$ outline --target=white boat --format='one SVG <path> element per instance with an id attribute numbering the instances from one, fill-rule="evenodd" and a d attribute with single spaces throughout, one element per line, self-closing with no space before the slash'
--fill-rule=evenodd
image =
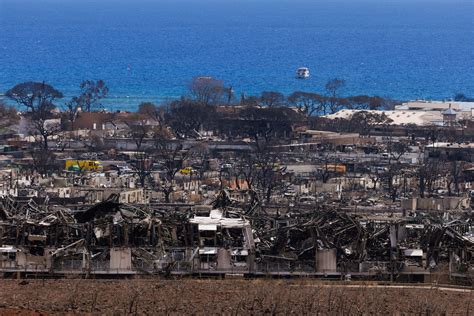
<path id="1" fill-rule="evenodd" d="M 297 69 L 296 73 L 296 77 L 299 79 L 305 79 L 309 77 L 310 76 L 310 72 L 308 68 L 306 67 L 301 67 Z"/>

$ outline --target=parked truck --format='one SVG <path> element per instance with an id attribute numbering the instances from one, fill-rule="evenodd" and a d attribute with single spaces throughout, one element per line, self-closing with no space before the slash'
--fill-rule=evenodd
<path id="1" fill-rule="evenodd" d="M 66 171 L 76 171 L 74 172 L 83 171 L 98 171 L 103 169 L 102 165 L 99 161 L 93 160 L 66 160 L 65 167 Z"/>

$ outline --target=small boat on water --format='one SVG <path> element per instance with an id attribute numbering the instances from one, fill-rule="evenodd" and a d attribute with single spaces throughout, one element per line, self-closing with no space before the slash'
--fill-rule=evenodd
<path id="1" fill-rule="evenodd" d="M 301 67 L 297 69 L 296 74 L 296 78 L 300 79 L 304 79 L 309 78 L 310 74 L 310 72 L 308 68 L 306 67 Z"/>

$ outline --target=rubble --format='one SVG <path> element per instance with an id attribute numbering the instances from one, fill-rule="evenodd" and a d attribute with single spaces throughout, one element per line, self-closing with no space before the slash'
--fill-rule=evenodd
<path id="1" fill-rule="evenodd" d="M 19 273 L 45 273 L 53 275 L 80 274 L 87 276 L 105 274 L 194 274 L 198 273 L 221 274 L 241 273 L 247 275 L 298 275 L 398 279 L 429 276 L 447 267 L 449 278 L 470 281 L 473 274 L 474 238 L 471 234 L 473 215 L 467 212 L 440 216 L 430 213 L 415 212 L 406 217 L 392 217 L 356 214 L 328 206 L 282 214 L 259 211 L 258 200 L 251 208 L 240 208 L 223 190 L 213 204 L 171 209 L 149 205 L 131 205 L 119 203 L 116 195 L 90 207 L 79 209 L 55 206 L 39 206 L 31 201 L 18 201 L 10 197 L 0 198 L 0 242 L 0 270 L 5 275 Z"/>

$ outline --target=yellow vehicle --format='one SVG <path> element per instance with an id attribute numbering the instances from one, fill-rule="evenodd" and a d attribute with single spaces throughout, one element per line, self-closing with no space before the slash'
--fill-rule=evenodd
<path id="1" fill-rule="evenodd" d="M 65 167 L 66 171 L 73 171 L 77 172 L 82 171 L 97 171 L 102 170 L 102 165 L 99 161 L 91 160 L 66 160 Z"/>
<path id="2" fill-rule="evenodd" d="M 196 171 L 191 167 L 187 167 L 185 168 L 184 168 L 180 170 L 179 169 L 179 173 L 183 174 L 184 175 L 188 175 Z"/>

